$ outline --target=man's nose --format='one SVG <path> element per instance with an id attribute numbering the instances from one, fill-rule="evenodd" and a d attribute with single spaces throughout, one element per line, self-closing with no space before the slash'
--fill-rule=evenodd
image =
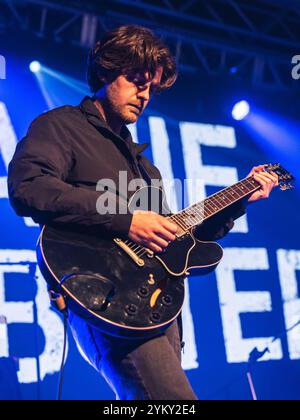
<path id="1" fill-rule="evenodd" d="M 150 86 L 143 86 L 141 87 L 140 87 L 138 91 L 138 95 L 137 95 L 138 97 L 143 99 L 145 101 L 149 101 L 150 97 Z"/>

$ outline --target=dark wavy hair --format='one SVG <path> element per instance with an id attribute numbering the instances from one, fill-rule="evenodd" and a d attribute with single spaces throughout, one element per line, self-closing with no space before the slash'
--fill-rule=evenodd
<path id="1" fill-rule="evenodd" d="M 161 66 L 163 70 L 160 86 L 160 90 L 168 88 L 173 85 L 177 77 L 176 63 L 169 49 L 160 38 L 157 37 L 150 29 L 136 25 L 124 25 L 104 34 L 103 38 L 97 42 L 90 51 L 88 59 L 87 76 L 89 87 L 93 93 L 97 92 L 107 81 L 112 81 L 117 77 L 122 74 L 126 75 L 143 73 L 149 71 L 151 78 L 155 75 L 157 68 Z"/>

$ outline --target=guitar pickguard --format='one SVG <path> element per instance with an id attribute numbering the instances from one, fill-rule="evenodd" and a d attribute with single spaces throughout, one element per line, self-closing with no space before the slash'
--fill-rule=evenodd
<path id="1" fill-rule="evenodd" d="M 154 257 L 163 264 L 164 268 L 172 275 L 177 276 L 188 275 L 190 270 L 195 269 L 208 269 L 210 266 L 213 270 L 221 259 L 223 254 L 222 248 L 216 242 L 203 242 L 196 240 L 192 234 L 188 234 L 183 237 L 178 238 L 168 246 L 167 251 Z M 200 274 L 198 270 L 198 274 Z"/>

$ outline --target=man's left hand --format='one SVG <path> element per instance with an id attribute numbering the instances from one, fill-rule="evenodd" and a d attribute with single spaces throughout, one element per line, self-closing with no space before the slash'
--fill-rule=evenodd
<path id="1" fill-rule="evenodd" d="M 261 186 L 261 188 L 250 195 L 247 202 L 250 203 L 254 202 L 258 200 L 268 198 L 271 192 L 274 187 L 278 186 L 278 177 L 276 173 L 272 171 L 270 172 L 263 171 L 265 165 L 260 165 L 253 168 L 247 177 L 253 176 L 253 177 Z"/>

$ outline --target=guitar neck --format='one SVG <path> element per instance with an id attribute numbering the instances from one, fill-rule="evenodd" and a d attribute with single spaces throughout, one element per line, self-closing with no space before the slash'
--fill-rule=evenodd
<path id="1" fill-rule="evenodd" d="M 236 202 L 244 198 L 261 188 L 260 184 L 251 176 L 240 181 L 232 186 L 228 187 L 185 209 L 171 216 L 171 219 L 180 226 L 183 230 L 188 230 L 202 223 L 207 219 L 215 215 Z"/>

